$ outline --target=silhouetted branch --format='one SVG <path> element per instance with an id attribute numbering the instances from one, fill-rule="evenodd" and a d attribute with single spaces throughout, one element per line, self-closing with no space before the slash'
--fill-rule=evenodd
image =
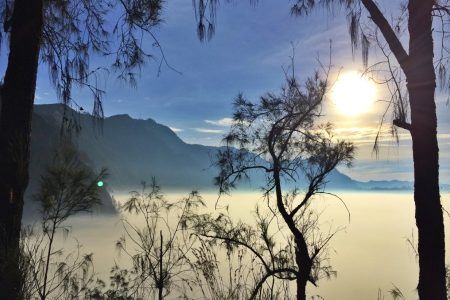
<path id="1" fill-rule="evenodd" d="M 409 57 L 403 46 L 385 17 L 379 9 L 375 2 L 371 0 L 361 0 L 361 1 L 368 11 L 371 16 L 372 21 L 375 23 L 380 30 L 389 45 L 389 46 L 403 70 L 407 73 L 409 68 L 408 63 Z"/>
<path id="2" fill-rule="evenodd" d="M 393 121 L 393 125 L 397 126 L 398 127 L 402 128 L 406 130 L 411 131 L 411 124 L 404 121 L 398 119 L 394 119 Z"/>
<path id="3" fill-rule="evenodd" d="M 251 251 L 261 262 L 265 268 L 266 270 L 270 270 L 270 268 L 266 261 L 264 259 L 253 247 L 242 241 L 228 237 L 221 236 L 217 235 L 201 234 L 198 234 L 198 235 L 209 238 L 214 239 L 222 240 L 227 242 L 232 243 L 243 246 L 244 247 Z"/>
<path id="4" fill-rule="evenodd" d="M 260 280 L 254 289 L 249 299 L 251 300 L 256 299 L 256 297 L 260 289 L 265 282 L 268 278 L 277 274 L 284 273 L 292 273 L 296 275 L 297 275 L 298 271 L 295 270 L 290 268 L 283 268 L 281 269 L 271 270 L 264 275 Z M 285 279 L 294 280 L 296 279 L 296 276 L 294 277 L 285 278 Z"/>

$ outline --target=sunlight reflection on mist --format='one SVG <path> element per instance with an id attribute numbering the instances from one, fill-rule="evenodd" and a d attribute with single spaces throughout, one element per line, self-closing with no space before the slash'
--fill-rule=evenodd
<path id="1" fill-rule="evenodd" d="M 346 210 L 338 201 L 327 198 L 318 199 L 314 205 L 315 210 L 324 211 L 320 219 L 326 232 L 330 226 L 335 228 L 345 226 L 345 230 L 337 234 L 330 243 L 331 264 L 338 273 L 337 278 L 330 280 L 320 280 L 318 289 L 308 284 L 309 295 L 320 295 L 327 299 L 346 299 L 350 300 L 375 299 L 379 288 L 386 294 L 395 285 L 399 287 L 408 299 L 416 298 L 415 290 L 418 276 L 418 265 L 411 248 L 405 239 L 418 236 L 415 232 L 414 207 L 412 193 L 393 193 L 383 192 L 377 193 L 339 192 L 338 194 L 343 198 L 351 213 L 351 220 L 349 224 Z M 94 216 L 75 217 L 71 220 L 72 236 L 77 238 L 87 252 L 93 252 L 96 271 L 106 279 L 111 267 L 115 262 L 125 267 L 129 265 L 125 257 L 119 257 L 114 246 L 115 242 L 123 233 L 121 222 L 118 217 Z M 257 202 L 264 206 L 259 193 L 235 193 L 230 197 L 224 197 L 219 202 L 220 207 L 229 205 L 230 214 L 235 220 L 239 219 L 249 223 L 253 222 L 252 212 Z M 217 194 L 207 193 L 202 195 L 210 209 L 214 208 Z M 442 192 L 442 205 L 450 211 L 448 192 Z M 167 199 L 178 199 L 186 195 L 182 193 L 167 193 Z M 450 244 L 449 218 L 445 216 L 447 244 Z M 120 202 L 127 199 L 128 195 L 118 195 L 114 197 Z M 137 218 L 133 217 L 133 222 L 139 222 Z M 63 243 L 70 246 L 70 241 Z M 450 256 L 447 250 L 447 260 Z"/>

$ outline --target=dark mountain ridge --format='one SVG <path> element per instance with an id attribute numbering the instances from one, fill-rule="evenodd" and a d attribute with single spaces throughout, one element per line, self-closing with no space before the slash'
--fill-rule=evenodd
<path id="1" fill-rule="evenodd" d="M 216 190 L 213 185 L 213 179 L 217 174 L 217 169 L 211 165 L 218 147 L 214 147 L 185 143 L 168 127 L 160 124 L 151 119 L 144 120 L 134 119 L 125 114 L 117 115 L 105 118 L 100 124 L 89 114 L 77 112 L 67 107 L 66 115 L 78 124 L 81 130 L 74 140 L 83 156 L 84 161 L 96 171 L 105 166 L 108 170 L 109 176 L 106 187 L 110 190 L 127 191 L 139 187 L 140 181 L 150 181 L 152 177 L 156 177 L 158 183 L 166 190 Z M 60 104 L 35 105 L 33 120 L 30 175 L 31 179 L 29 193 L 36 188 L 39 177 L 52 152 L 52 146 L 58 138 L 59 132 L 63 118 L 64 106 Z M 398 181 L 374 181 L 364 182 L 356 181 L 336 170 L 328 178 L 327 188 L 333 190 L 411 190 L 413 186 L 412 182 Z M 243 184 L 244 188 L 258 187 L 262 177 L 253 179 L 251 184 Z"/>

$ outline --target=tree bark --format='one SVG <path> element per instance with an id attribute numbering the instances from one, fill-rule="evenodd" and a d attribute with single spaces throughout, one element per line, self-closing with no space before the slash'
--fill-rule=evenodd
<path id="1" fill-rule="evenodd" d="M 432 15 L 433 0 L 410 0 L 408 5 L 409 21 L 408 25 L 410 37 L 409 50 L 410 63 L 405 71 L 407 78 L 407 85 L 410 99 L 411 115 L 411 129 L 414 165 L 415 188 L 414 192 L 416 225 L 418 229 L 419 279 L 418 288 L 419 298 L 425 300 L 446 300 L 445 247 L 443 215 L 440 201 L 439 182 L 439 153 L 437 137 L 437 123 L 435 99 L 436 78 L 433 61 Z"/>
<path id="2" fill-rule="evenodd" d="M 307 280 L 306 280 L 302 278 L 298 277 L 296 281 L 297 297 L 296 299 L 299 300 L 306 300 L 306 288 Z"/>
<path id="3" fill-rule="evenodd" d="M 19 245 L 24 192 L 28 183 L 28 172 L 30 145 L 31 121 L 35 91 L 43 18 L 43 0 L 15 0 L 14 9 L 11 21 L 10 48 L 7 67 L 1 92 L 2 104 L 0 119 L 0 299 L 21 299 L 21 276 L 19 268 Z"/>
<path id="4" fill-rule="evenodd" d="M 305 253 L 299 250 L 299 246 L 297 244 L 296 255 L 296 262 L 299 269 L 296 281 L 297 296 L 297 300 L 306 300 L 306 287 L 311 270 L 311 260 L 307 252 Z"/>

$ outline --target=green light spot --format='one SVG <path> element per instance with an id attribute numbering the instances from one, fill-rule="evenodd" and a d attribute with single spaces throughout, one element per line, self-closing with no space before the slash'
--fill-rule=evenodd
<path id="1" fill-rule="evenodd" d="M 104 183 L 104 182 L 100 180 L 100 181 L 97 182 L 97 186 L 99 187 L 103 187 Z"/>

